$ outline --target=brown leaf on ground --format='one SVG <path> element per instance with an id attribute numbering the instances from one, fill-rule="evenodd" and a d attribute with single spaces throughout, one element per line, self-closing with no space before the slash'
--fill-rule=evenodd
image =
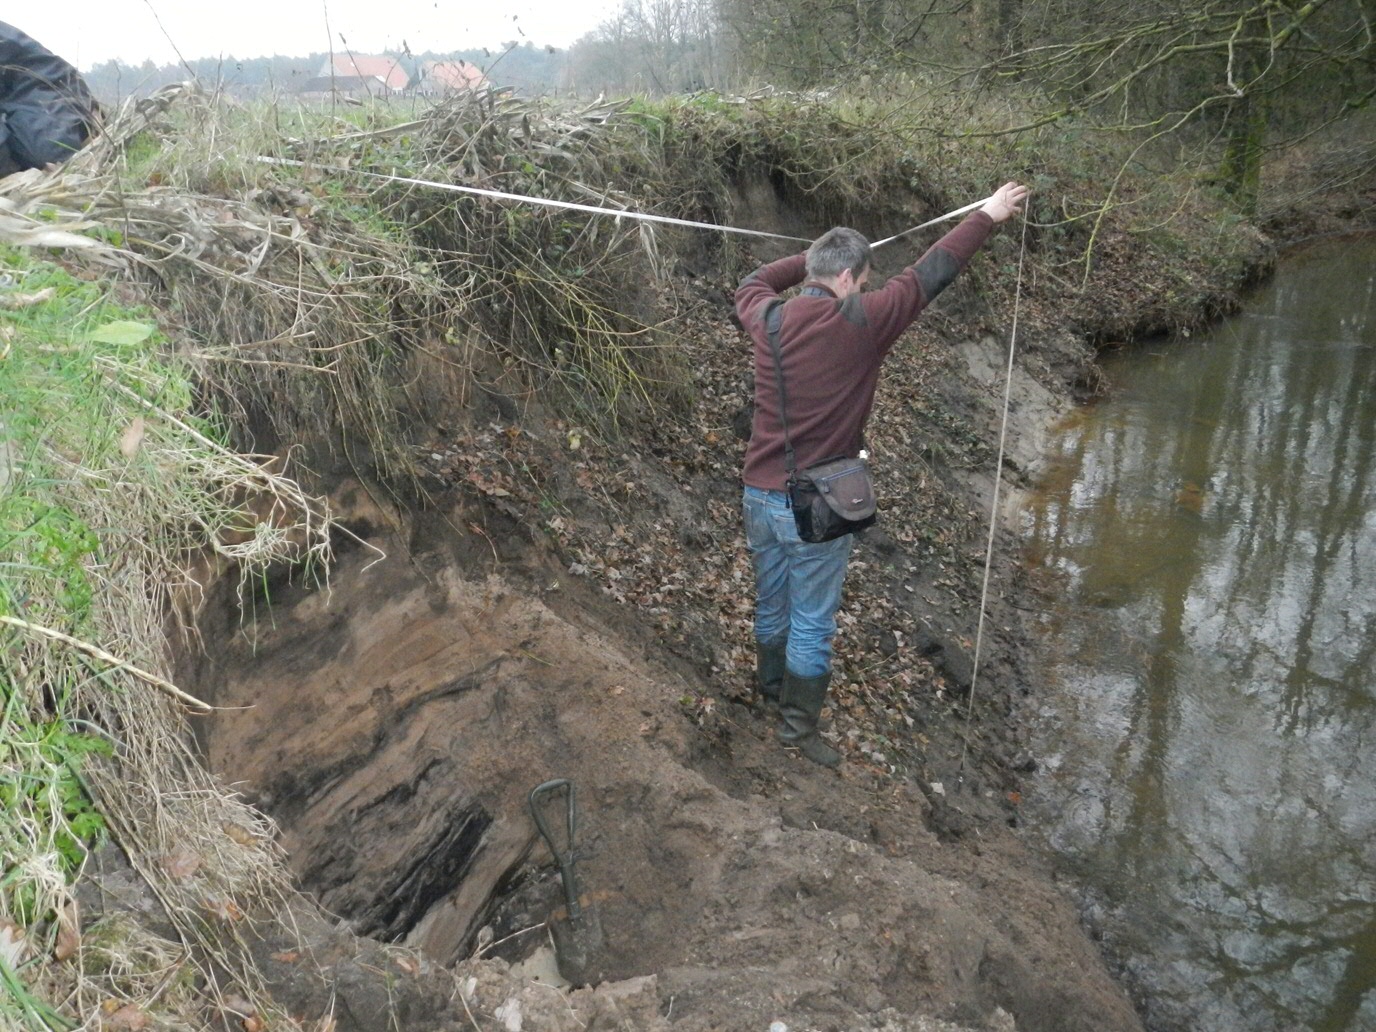
<path id="1" fill-rule="evenodd" d="M 211 897 L 204 900 L 202 904 L 211 915 L 224 921 L 232 923 L 241 920 L 244 916 L 242 911 L 233 900 L 223 897 Z"/>
<path id="2" fill-rule="evenodd" d="M 145 428 L 144 419 L 140 416 L 134 419 L 121 435 L 119 445 L 120 450 L 126 459 L 132 459 L 137 453 L 144 439 Z"/>
<path id="3" fill-rule="evenodd" d="M 222 1002 L 223 1008 L 237 1017 L 244 1018 L 256 1015 L 257 1011 L 254 1005 L 242 996 L 232 994 L 225 997 Z"/>
<path id="4" fill-rule="evenodd" d="M 72 901 L 63 907 L 58 920 L 58 928 L 53 954 L 54 959 L 60 962 L 72 957 L 80 947 L 81 941 L 76 901 Z"/>
<path id="5" fill-rule="evenodd" d="M 8 918 L 0 917 L 0 959 L 4 960 L 11 969 L 18 967 L 23 960 L 26 950 L 24 929 L 14 921 Z"/>
<path id="6" fill-rule="evenodd" d="M 115 1000 L 107 1000 L 102 1006 L 101 1029 L 125 1030 L 129 1032 L 136 1032 L 147 1028 L 149 1024 L 149 1016 L 134 1004 L 121 1004 Z"/>
<path id="7" fill-rule="evenodd" d="M 226 834 L 240 846 L 251 847 L 257 844 L 257 838 L 251 831 L 237 824 L 227 822 L 221 826 Z"/>
<path id="8" fill-rule="evenodd" d="M 203 859 L 197 854 L 186 850 L 177 852 L 160 857 L 159 863 L 168 876 L 177 881 L 184 881 L 190 878 L 199 868 Z"/>

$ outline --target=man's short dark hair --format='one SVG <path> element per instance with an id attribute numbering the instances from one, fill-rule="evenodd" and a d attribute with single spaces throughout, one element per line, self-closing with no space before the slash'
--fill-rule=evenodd
<path id="1" fill-rule="evenodd" d="M 831 279 L 848 269 L 857 278 L 872 262 L 871 247 L 866 237 L 857 231 L 846 227 L 835 227 L 813 242 L 806 253 L 806 269 L 809 277 Z"/>

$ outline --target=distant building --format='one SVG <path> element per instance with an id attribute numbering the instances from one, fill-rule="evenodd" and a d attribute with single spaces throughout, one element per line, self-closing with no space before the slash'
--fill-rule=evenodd
<path id="1" fill-rule="evenodd" d="M 332 96 L 339 98 L 365 98 L 377 92 L 379 88 L 375 80 L 354 76 L 337 77 L 324 76 L 310 78 L 299 85 L 296 90 L 300 96 L 307 99 L 328 99 Z"/>
<path id="2" fill-rule="evenodd" d="M 316 77 L 303 84 L 300 92 L 311 95 L 334 95 L 358 97 L 383 96 L 405 90 L 410 78 L 394 57 L 338 54 L 326 62 Z"/>
<path id="3" fill-rule="evenodd" d="M 482 70 L 472 63 L 462 60 L 454 61 L 424 61 L 421 67 L 421 77 L 417 86 L 417 92 L 427 95 L 436 95 L 481 89 L 488 83 Z"/>

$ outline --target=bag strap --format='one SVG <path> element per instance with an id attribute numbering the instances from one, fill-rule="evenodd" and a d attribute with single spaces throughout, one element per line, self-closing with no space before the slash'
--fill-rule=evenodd
<path id="1" fill-rule="evenodd" d="M 777 379 L 780 405 L 780 414 L 784 437 L 787 483 L 791 486 L 795 483 L 797 466 L 795 453 L 791 443 L 787 415 L 786 391 L 783 376 L 780 340 L 782 317 L 783 299 L 776 299 L 769 302 L 763 317 L 767 339 L 773 355 Z"/>

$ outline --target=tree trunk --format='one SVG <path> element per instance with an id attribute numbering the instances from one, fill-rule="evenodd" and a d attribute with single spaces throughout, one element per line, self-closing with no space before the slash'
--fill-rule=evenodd
<path id="1" fill-rule="evenodd" d="M 1262 99 L 1248 95 L 1237 99 L 1230 110 L 1227 142 L 1220 173 L 1224 188 L 1246 215 L 1254 214 L 1258 203 L 1262 160 L 1267 124 L 1265 103 Z"/>

